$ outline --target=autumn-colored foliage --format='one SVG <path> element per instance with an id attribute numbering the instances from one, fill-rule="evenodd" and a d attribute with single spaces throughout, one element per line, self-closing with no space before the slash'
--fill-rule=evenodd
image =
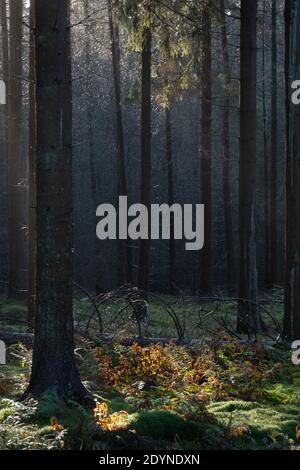
<path id="1" fill-rule="evenodd" d="M 116 347 L 114 355 L 108 355 L 100 347 L 93 351 L 99 366 L 99 380 L 107 382 L 131 393 L 133 388 L 140 390 L 153 386 L 159 386 L 187 393 L 192 389 L 194 397 L 196 392 L 197 399 L 204 402 L 229 397 L 260 399 L 264 393 L 262 387 L 266 381 L 280 376 L 282 372 L 282 367 L 272 359 L 269 351 L 262 349 L 256 344 L 244 344 L 234 343 L 222 338 L 222 342 L 211 342 L 197 351 L 173 344 L 166 345 L 156 344 L 145 347 L 135 344 L 128 348 Z"/>
<path id="2" fill-rule="evenodd" d="M 129 416 L 126 411 L 121 411 L 110 414 L 108 405 L 105 402 L 101 403 L 97 402 L 93 412 L 97 424 L 105 431 L 116 431 L 128 428 Z"/>
<path id="3" fill-rule="evenodd" d="M 58 421 L 56 417 L 51 417 L 50 422 L 50 426 L 53 431 L 57 431 L 59 432 L 64 430 L 64 428 L 60 423 L 59 425 Z"/>

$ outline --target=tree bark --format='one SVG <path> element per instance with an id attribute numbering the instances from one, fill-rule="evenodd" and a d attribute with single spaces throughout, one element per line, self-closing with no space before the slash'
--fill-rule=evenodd
<path id="1" fill-rule="evenodd" d="M 72 106 L 71 81 L 71 57 L 69 15 L 69 0 L 54 0 L 46 3 L 42 0 L 35 0 L 35 15 L 36 79 L 36 153 L 37 157 L 36 172 L 36 196 L 37 201 L 36 218 L 37 240 L 36 289 L 36 311 L 34 344 L 31 377 L 28 389 L 25 395 L 38 396 L 50 390 L 64 398 L 71 397 L 81 401 L 88 400 L 88 394 L 81 382 L 75 362 L 74 348 L 72 282 L 73 249 L 72 230 Z"/>
<path id="2" fill-rule="evenodd" d="M 271 96 L 271 156 L 271 182 L 270 186 L 271 192 L 271 211 L 270 209 L 271 220 L 270 235 L 271 233 L 270 246 L 270 263 L 271 285 L 278 283 L 278 239 L 277 194 L 278 187 L 277 182 L 277 155 L 278 151 L 277 138 L 277 11 L 276 0 L 272 0 L 272 73 Z"/>
<path id="3" fill-rule="evenodd" d="M 174 191 L 173 166 L 172 132 L 171 111 L 170 102 L 165 111 L 165 122 L 166 144 L 166 158 L 167 170 L 168 192 L 168 203 L 170 207 L 175 203 Z M 175 293 L 175 284 L 176 262 L 176 254 L 174 234 L 174 221 L 171 217 L 170 237 L 169 244 L 169 288 L 171 296 Z"/>
<path id="4" fill-rule="evenodd" d="M 28 314 L 27 321 L 29 331 L 33 331 L 35 314 L 36 288 L 35 284 L 36 276 L 35 267 L 36 269 L 36 225 L 35 221 L 36 215 L 36 189 L 35 185 L 36 165 L 36 118 L 35 95 L 35 52 L 34 29 L 35 25 L 34 18 L 34 0 L 31 0 L 30 5 L 30 40 L 29 63 L 29 172 L 28 170 L 29 178 L 28 187 L 29 195 L 29 217 L 28 240 L 28 251 L 29 255 L 28 260 L 29 269 L 28 278 Z"/>
<path id="5" fill-rule="evenodd" d="M 9 119 L 9 151 L 8 168 L 9 190 L 9 295 L 13 298 L 20 298 L 25 297 L 27 290 L 27 284 L 26 279 L 27 275 L 26 260 L 26 233 L 24 229 L 26 223 L 24 219 L 26 195 L 26 186 L 24 176 L 22 171 L 25 166 L 21 158 L 21 125 L 22 103 L 22 34 L 23 6 L 21 0 L 9 0 L 10 14 L 10 28 L 9 32 L 10 58 L 10 62 L 9 107 L 10 114 Z"/>
<path id="6" fill-rule="evenodd" d="M 257 300 L 257 277 L 255 231 L 255 209 L 256 177 L 256 126 L 257 122 L 256 101 L 257 66 L 256 61 L 256 33 L 257 1 L 241 0 L 241 40 L 240 47 L 241 51 L 240 92 L 240 150 L 239 173 L 239 224 L 240 258 L 240 274 L 238 294 L 240 300 L 238 304 L 237 329 L 238 333 L 245 333 L 256 332 L 258 328 L 258 314 L 256 306 Z M 245 302 L 243 299 L 251 302 Z"/>
<path id="7" fill-rule="evenodd" d="M 201 252 L 200 292 L 205 294 L 210 292 L 212 288 L 213 269 L 212 260 L 212 190 L 211 173 L 212 159 L 211 136 L 212 108 L 212 62 L 211 39 L 211 22 L 210 1 L 203 6 L 202 43 L 202 92 L 201 115 L 201 146 L 200 153 L 202 202 L 205 206 L 205 225 L 204 232 L 205 245 Z"/>
<path id="8" fill-rule="evenodd" d="M 298 340 L 300 337 L 300 136 L 299 132 L 300 120 L 300 106 L 293 105 L 291 99 L 291 85 L 294 80 L 298 80 L 300 75 L 300 51 L 299 47 L 300 35 L 300 7 L 299 2 L 292 0 L 286 0 L 285 13 L 286 35 L 286 47 L 285 71 L 286 87 L 286 244 L 285 248 L 286 254 L 285 302 L 284 323 L 284 336 L 290 340 Z"/>
<path id="9" fill-rule="evenodd" d="M 233 222 L 231 206 L 232 206 L 230 176 L 231 153 L 230 138 L 230 98 L 231 76 L 227 37 L 227 32 L 225 10 L 225 4 L 224 0 L 220 0 L 220 4 L 222 27 L 222 45 L 224 68 L 224 73 L 225 77 L 224 81 L 225 93 L 223 107 L 223 150 L 224 154 L 223 165 L 223 189 L 224 211 L 225 234 L 226 240 L 226 263 L 227 281 L 229 285 L 233 285 L 236 281 L 236 273 L 235 264 L 236 260 L 234 248 L 233 233 Z"/>
<path id="10" fill-rule="evenodd" d="M 151 50 L 152 44 L 152 37 L 151 30 L 148 26 L 144 32 L 142 54 L 142 80 L 141 103 L 141 203 L 145 205 L 150 212 L 151 198 L 151 64 L 152 54 Z M 147 291 L 149 283 L 150 257 L 150 239 L 140 241 L 138 280 L 138 287 L 143 290 Z"/>
<path id="11" fill-rule="evenodd" d="M 90 92 L 91 82 L 87 83 L 86 103 L 87 128 L 88 130 L 88 151 L 89 171 L 91 195 L 92 212 L 96 213 L 96 209 L 99 203 L 98 198 L 97 169 L 94 129 L 93 125 L 94 113 L 93 97 Z M 98 278 L 99 274 L 99 261 L 100 259 L 98 246 L 99 241 L 95 236 L 93 249 L 94 253 L 95 290 L 96 295 L 100 288 L 101 280 Z M 89 70 L 91 59 L 91 42 L 90 38 L 91 28 L 89 24 L 87 31 L 84 51 L 85 59 L 85 66 L 87 71 Z M 84 13 L 84 17 L 88 18 L 90 13 L 89 4 L 89 0 L 84 0 L 83 3 Z M 96 223 L 96 216 L 95 221 Z"/>
<path id="12" fill-rule="evenodd" d="M 114 85 L 116 110 L 117 132 L 118 165 L 117 163 L 118 173 L 118 196 L 128 196 L 126 176 L 125 159 L 125 149 L 124 140 L 123 119 L 121 97 L 121 79 L 120 56 L 119 31 L 118 25 L 115 16 L 115 10 L 118 6 L 118 0 L 113 7 L 112 0 L 108 0 L 108 12 L 110 35 L 112 59 Z M 132 279 L 131 268 L 131 257 L 130 248 L 127 240 L 120 240 L 119 245 L 121 265 L 121 283 L 131 283 Z"/>
<path id="13" fill-rule="evenodd" d="M 2 55 L 2 77 L 6 86 L 6 103 L 3 107 L 3 152 L 1 158 L 1 170 L 3 177 L 3 187 L 1 197 L 1 208 L 0 223 L 2 228 L 3 238 L 3 247 L 1 247 L 1 280 L 3 287 L 6 285 L 8 278 L 8 204 L 8 142 L 9 136 L 8 132 L 9 120 L 9 102 L 8 98 L 9 94 L 9 50 L 8 33 L 7 4 L 6 0 L 3 0 L 0 4 L 1 25 Z"/>
<path id="14" fill-rule="evenodd" d="M 264 283 L 266 287 L 270 287 L 272 284 L 270 268 L 271 270 L 270 261 L 270 214 L 269 209 L 270 209 L 269 186 L 269 162 L 267 126 L 266 94 L 266 70 L 265 66 L 266 60 L 266 48 L 265 44 L 266 32 L 266 0 L 263 1 L 263 17 L 262 40 L 262 96 L 263 118 L 263 145 L 264 167 L 264 224 L 265 228 L 264 253 Z"/>

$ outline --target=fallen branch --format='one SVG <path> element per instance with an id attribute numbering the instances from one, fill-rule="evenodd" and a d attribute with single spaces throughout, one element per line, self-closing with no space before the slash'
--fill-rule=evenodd
<path id="1" fill-rule="evenodd" d="M 1 332 L 0 330 L 0 340 L 5 342 L 4 343 L 8 346 L 14 344 L 21 343 L 29 347 L 33 347 L 33 343 L 34 335 L 31 333 L 21 333 Z"/>
<path id="2" fill-rule="evenodd" d="M 178 341 L 178 339 L 158 338 L 150 338 L 133 337 L 117 340 L 121 345 L 126 346 L 131 346 L 136 343 L 144 347 L 153 344 L 159 344 L 166 345 L 171 343 L 176 344 L 188 344 L 188 342 Z M 21 343 L 28 347 L 33 347 L 34 334 L 30 333 L 20 333 L 0 332 L 0 340 L 4 341 L 7 346 L 14 344 Z M 87 334 L 82 328 L 75 328 L 75 332 L 95 342 L 99 342 L 99 338 L 97 338 Z M 112 343 L 116 341 L 116 338 L 112 337 L 101 337 L 100 342 L 108 343 Z"/>

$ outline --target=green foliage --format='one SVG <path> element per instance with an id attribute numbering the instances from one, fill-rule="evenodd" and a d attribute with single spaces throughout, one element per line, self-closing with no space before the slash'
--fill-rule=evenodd
<path id="1" fill-rule="evenodd" d="M 300 417 L 299 407 L 292 407 L 289 405 L 272 405 L 267 403 L 251 402 L 247 402 L 240 400 L 234 400 L 229 402 L 223 402 L 211 404 L 208 408 L 211 413 L 217 418 L 217 421 L 223 428 L 228 429 L 227 435 L 229 435 L 231 429 L 236 429 L 242 426 L 247 426 L 247 431 L 240 443 L 238 443 L 238 447 L 260 449 L 272 449 L 289 448 L 297 444 L 296 433 L 296 429 L 299 423 Z"/>
<path id="2" fill-rule="evenodd" d="M 132 428 L 142 436 L 149 436 L 156 440 L 159 439 L 172 442 L 177 438 L 182 439 L 180 440 L 194 441 L 199 431 L 195 423 L 186 421 L 180 415 L 173 412 L 150 410 L 152 411 L 146 411 L 139 413 L 135 422 L 133 423 Z"/>
<path id="3" fill-rule="evenodd" d="M 91 414 L 76 402 L 70 400 L 68 403 L 62 402 L 52 391 L 43 395 L 39 401 L 38 404 L 35 415 L 35 422 L 45 426 L 53 421 L 58 424 L 58 430 L 64 430 L 64 448 L 78 448 L 88 446 L 88 442 L 90 442 L 91 436 L 95 430 L 95 426 L 91 418 Z M 56 428 L 52 424 L 52 428 Z"/>
<path id="4" fill-rule="evenodd" d="M 81 337 L 77 337 L 76 355 L 83 381 L 100 405 L 105 403 L 109 413 L 105 428 L 96 423 L 93 415 L 74 402 L 63 403 L 54 393 L 47 393 L 38 401 L 29 399 L 23 403 L 16 401 L 26 386 L 30 362 L 31 352 L 22 346 L 10 346 L 9 364 L 1 367 L 0 383 L 3 387 L 0 399 L 0 449 L 109 449 L 122 448 L 161 449 L 293 449 L 299 447 L 298 430 L 300 422 L 300 373 L 290 360 L 290 351 L 285 350 L 283 344 L 275 347 L 265 340 L 254 343 L 236 341 L 221 332 L 214 340 L 204 337 L 192 347 L 152 345 L 144 348 L 138 346 L 124 347 L 119 342 L 94 344 Z M 228 323 L 234 325 L 235 304 L 196 304 L 178 300 L 173 306 L 187 332 L 193 337 L 200 317 L 208 329 L 214 329 L 215 325 L 210 312 L 215 311 L 215 315 L 226 316 Z M 167 315 L 162 314 L 161 303 L 151 300 L 149 333 L 154 336 L 176 336 L 173 327 Z M 76 314 L 80 321 L 85 321 L 89 314 L 86 302 L 76 301 Z M 110 322 L 117 314 L 117 307 L 111 302 L 105 312 L 105 321 Z M 123 321 L 122 334 L 131 334 L 130 324 Z M 278 318 L 281 314 L 278 304 L 274 302 L 273 314 Z M 125 423 L 124 430 L 119 424 Z"/>
<path id="5" fill-rule="evenodd" d="M 287 357 L 286 352 L 272 349 L 266 350 L 225 341 L 189 351 L 182 347 L 171 346 L 163 347 L 153 346 L 152 356 L 148 355 L 146 347 L 144 357 L 139 348 L 106 347 L 105 354 L 110 356 L 112 361 L 108 367 L 116 368 L 120 367 L 120 357 L 126 355 L 132 361 L 132 375 L 122 376 L 116 381 L 98 380 L 99 369 L 98 365 L 103 359 L 99 349 L 86 351 L 82 356 L 85 371 L 98 389 L 95 394 L 99 403 L 107 403 L 113 420 L 121 412 L 126 412 L 127 429 L 112 431 L 97 426 L 92 415 L 75 402 L 61 402 L 53 392 L 43 395 L 39 401 L 31 400 L 21 403 L 6 398 L 0 401 L 0 448 L 23 449 L 63 448 L 68 449 L 117 448 L 121 445 L 129 448 L 194 449 L 222 448 L 226 449 L 297 448 L 296 430 L 300 422 L 299 376 L 295 367 L 286 363 Z M 149 374 L 148 367 L 155 367 L 151 359 L 160 360 L 162 354 L 166 365 L 170 360 L 174 366 L 172 380 L 153 373 Z M 23 369 L 7 366 L 7 372 L 13 377 Z M 136 374 L 136 369 L 139 364 L 137 355 L 148 364 Z M 146 387 L 146 377 L 152 378 Z"/>
<path id="6" fill-rule="evenodd" d="M 9 416 L 13 414 L 14 413 L 14 409 L 12 408 L 5 408 L 0 410 L 0 423 L 1 423 L 7 419 L 8 417 Z"/>

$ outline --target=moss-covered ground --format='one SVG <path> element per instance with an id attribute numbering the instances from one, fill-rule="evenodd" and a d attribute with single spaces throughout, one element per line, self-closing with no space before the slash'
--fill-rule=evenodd
<path id="1" fill-rule="evenodd" d="M 214 323 L 214 317 L 226 318 L 226 324 L 234 323 L 235 303 L 221 304 L 217 310 L 216 303 L 195 304 L 181 301 L 175 308 L 189 338 L 202 341 L 180 346 L 171 343 L 166 346 L 155 344 L 142 348 L 136 344 L 128 347 L 121 346 L 118 336 L 114 342 L 91 341 L 77 334 L 76 356 L 83 381 L 95 398 L 95 413 L 90 413 L 70 399 L 66 404 L 50 393 L 44 396 L 38 402 L 32 399 L 22 402 L 18 400 L 28 381 L 30 368 L 31 351 L 20 345 L 9 346 L 8 364 L 0 367 L 0 449 L 219 449 L 300 449 L 300 368 L 292 364 L 288 346 L 262 337 L 255 342 L 233 338 L 224 330 L 218 332 L 219 323 Z M 150 336 L 177 337 L 169 318 L 160 314 L 161 304 L 157 301 L 150 305 L 150 320 L 147 331 Z M 2 318 L 11 315 L 15 320 L 4 326 L 11 331 L 22 331 L 26 310 L 23 305 L 5 301 L 0 306 Z M 91 313 L 84 301 L 76 300 L 77 321 L 83 325 Z M 266 307 L 279 319 L 282 306 L 275 302 Z M 111 304 L 101 313 L 114 318 L 119 311 Z M 134 325 L 129 317 L 127 334 L 134 334 Z M 126 334 L 124 320 L 119 330 L 121 339 Z M 207 332 L 214 328 L 218 334 L 209 336 Z M 95 337 L 97 333 L 96 324 L 91 324 Z"/>

